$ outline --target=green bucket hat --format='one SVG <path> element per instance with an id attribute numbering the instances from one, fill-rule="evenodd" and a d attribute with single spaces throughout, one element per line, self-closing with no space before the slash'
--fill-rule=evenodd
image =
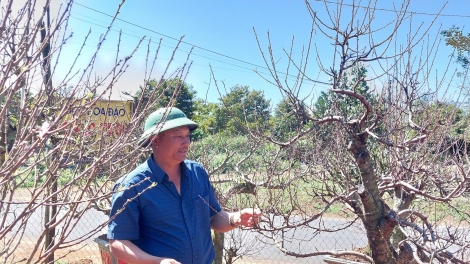
<path id="1" fill-rule="evenodd" d="M 198 127 L 198 124 L 187 118 L 187 117 L 180 109 L 173 107 L 161 108 L 157 110 L 148 116 L 145 123 L 144 131 L 138 142 L 139 146 L 147 147 L 150 142 L 149 137 L 173 128 L 184 126 L 188 127 L 191 132 Z"/>

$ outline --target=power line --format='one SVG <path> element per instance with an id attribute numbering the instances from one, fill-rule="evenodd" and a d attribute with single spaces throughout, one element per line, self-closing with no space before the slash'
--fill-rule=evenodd
<path id="1" fill-rule="evenodd" d="M 226 55 L 201 47 L 184 41 L 180 42 L 194 47 L 202 50 L 206 51 L 234 60 L 257 67 L 261 67 L 261 66 L 248 62 L 239 59 Z M 179 42 L 180 40 L 176 38 L 172 37 L 156 31 L 136 24 L 119 18 L 115 19 L 120 21 L 139 28 L 165 37 Z M 106 16 L 111 17 L 115 17 L 113 16 L 108 14 L 76 2 L 76 4 Z"/>
<path id="2" fill-rule="evenodd" d="M 252 69 L 235 64 L 209 57 L 205 55 L 199 54 L 195 52 L 191 52 L 192 55 L 197 56 L 225 64 L 243 69 L 243 70 L 230 69 L 226 68 L 218 67 L 212 67 L 215 69 L 219 69 L 235 71 L 244 72 L 248 72 L 255 73 Z M 89 21 L 89 20 L 77 17 L 72 14 L 70 17 L 74 19 L 78 20 L 100 27 L 104 28 L 108 28 L 108 26 Z M 161 44 L 157 42 L 150 40 L 150 42 L 166 47 L 174 49 L 176 47 L 165 44 Z M 122 34 L 130 36 L 138 39 L 141 37 L 122 31 Z M 78 14 L 78 15 L 92 19 L 102 23 L 106 23 L 105 22 L 97 20 L 88 16 L 82 14 Z M 257 70 L 257 73 L 264 75 L 269 75 L 269 73 Z M 112 49 L 106 48 L 101 47 L 101 49 L 112 51 L 117 51 L 116 49 Z M 288 78 L 298 78 L 295 76 L 287 75 Z M 193 63 L 193 65 L 204 66 L 203 64 Z M 113 29 L 109 30 L 116 32 L 120 32 L 119 30 Z M 179 48 L 184 52 L 189 53 L 189 51 Z M 305 80 L 305 82 L 315 82 L 312 80 Z M 142 56 L 148 56 L 136 53 L 135 55 Z M 71 43 L 74 44 L 80 45 L 82 44 L 76 43 Z M 86 45 L 85 46 L 92 47 L 94 46 Z"/>
<path id="3" fill-rule="evenodd" d="M 402 13 L 414 15 L 425 15 L 434 16 L 451 17 L 455 17 L 470 18 L 470 15 L 466 15 L 448 14 L 428 13 L 424 12 L 406 11 L 399 11 L 391 9 L 381 8 L 372 8 L 368 6 L 353 5 L 353 4 L 340 3 L 326 0 L 313 0 L 317 2 L 322 2 L 332 4 L 348 6 L 352 7 L 356 7 L 373 10 L 390 12 L 397 13 Z"/>
<path id="4" fill-rule="evenodd" d="M 219 69 L 224 70 L 241 72 L 248 73 L 253 73 L 252 69 L 244 68 L 242 66 L 234 65 L 240 67 L 244 70 L 242 70 L 225 68 L 223 67 L 213 66 L 214 69 Z M 69 41 L 67 44 L 71 44 L 79 46 L 83 46 L 89 48 L 96 49 L 96 46 L 85 44 L 82 43 Z M 114 52 L 118 50 L 114 49 L 100 47 L 100 51 L 101 50 L 113 51 Z M 136 53 L 135 52 L 134 56 L 144 57 L 148 56 L 146 54 Z M 196 63 L 193 62 L 192 65 L 195 65 L 203 67 L 207 67 L 207 65 Z M 182 61 L 174 59 L 175 62 L 179 62 L 183 63 L 185 61 Z M 167 60 L 170 58 L 159 58 L 163 60 Z M 259 72 L 263 74 L 268 74 L 264 72 L 263 72 Z"/>
<path id="5" fill-rule="evenodd" d="M 118 20 L 125 23 L 136 27 L 165 37 L 194 47 L 195 48 L 215 54 L 229 59 L 253 66 L 267 70 L 269 70 L 269 68 L 262 66 L 249 62 L 229 56 L 215 51 L 198 46 L 181 40 L 164 34 L 156 31 L 136 24 L 116 17 L 116 20 Z M 82 4 L 76 2 L 74 3 L 78 5 L 93 11 L 109 17 L 113 18 L 114 16 L 108 14 Z M 312 82 L 321 84 L 330 85 L 332 84 L 330 83 L 324 82 L 311 79 Z M 281 72 L 277 72 L 283 75 L 296 78 L 297 77 L 290 74 L 289 74 Z"/>

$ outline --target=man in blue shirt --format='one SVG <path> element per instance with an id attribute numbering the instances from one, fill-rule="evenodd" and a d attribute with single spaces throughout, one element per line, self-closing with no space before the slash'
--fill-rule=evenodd
<path id="1" fill-rule="evenodd" d="M 222 232 L 231 230 L 239 225 L 253 227 L 258 221 L 261 214 L 260 210 L 248 208 L 234 213 L 229 213 L 222 210 L 215 196 L 206 171 L 201 165 L 193 161 L 186 160 L 186 156 L 190 143 L 190 132 L 197 128 L 197 124 L 186 117 L 182 111 L 176 108 L 160 108 L 149 116 L 146 121 L 144 132 L 140 139 L 139 144 L 143 147 L 151 146 L 153 153 L 149 159 L 127 175 L 118 180 L 114 188 L 108 233 L 110 249 L 113 255 L 119 259 L 128 263 L 136 263 L 187 264 L 194 263 L 211 264 L 214 258 L 214 251 L 210 229 Z"/>

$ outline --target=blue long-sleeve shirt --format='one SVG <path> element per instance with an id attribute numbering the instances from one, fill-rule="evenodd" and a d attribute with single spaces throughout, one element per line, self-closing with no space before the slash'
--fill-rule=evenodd
<path id="1" fill-rule="evenodd" d="M 181 195 L 177 192 L 176 187 L 168 179 L 168 175 L 154 162 L 152 154 L 148 160 L 124 177 L 118 180 L 114 188 L 116 192 L 113 196 L 110 216 L 111 220 L 108 226 L 108 239 L 121 240 L 129 240 L 146 252 L 155 256 L 172 258 L 184 264 L 197 263 L 212 263 L 214 256 L 214 250 L 212 242 L 210 226 L 210 218 L 221 210 L 205 170 L 199 163 L 187 160 L 181 163 L 181 181 L 180 185 Z M 121 208 L 126 208 L 118 213 Z"/>

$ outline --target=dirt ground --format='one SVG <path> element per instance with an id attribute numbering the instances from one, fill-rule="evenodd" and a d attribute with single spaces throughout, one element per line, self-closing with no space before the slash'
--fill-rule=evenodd
<path id="1" fill-rule="evenodd" d="M 83 245 L 78 245 L 65 249 L 61 249 L 55 252 L 55 259 L 57 264 L 92 264 L 101 263 L 101 257 L 99 249 L 97 245 L 89 244 L 81 244 Z M 27 244 L 22 244 L 16 249 L 14 254 L 16 260 L 24 259 L 25 257 L 29 257 L 31 253 L 31 245 Z M 24 262 L 19 263 L 25 263 Z"/>

